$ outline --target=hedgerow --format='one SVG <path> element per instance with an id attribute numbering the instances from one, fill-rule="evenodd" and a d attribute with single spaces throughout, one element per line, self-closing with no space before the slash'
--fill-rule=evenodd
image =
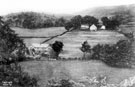
<path id="1" fill-rule="evenodd" d="M 132 44 L 130 41 L 126 40 L 121 40 L 116 43 L 117 44 L 111 45 L 108 44 L 102 45 L 99 44 L 95 46 L 92 48 L 93 53 L 91 58 L 90 59 L 102 60 L 104 62 L 108 65 L 118 67 L 131 67 L 132 64 L 131 63 L 133 57 Z"/>

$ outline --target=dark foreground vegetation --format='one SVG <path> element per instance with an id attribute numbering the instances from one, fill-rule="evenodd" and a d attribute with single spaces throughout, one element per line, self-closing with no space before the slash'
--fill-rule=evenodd
<path id="1" fill-rule="evenodd" d="M 3 21 L 2 22 L 2 17 L 0 20 L 0 86 L 5 87 L 10 87 L 8 86 L 13 87 L 36 87 L 38 86 L 37 82 L 37 78 L 33 77 L 28 75 L 28 73 L 24 72 L 23 71 L 21 67 L 22 66 L 19 66 L 18 62 L 21 61 L 25 60 L 24 52 L 26 48 L 24 42 L 23 44 L 23 40 L 22 40 L 16 35 L 14 31 L 12 31 L 8 25 Z"/>
<path id="2" fill-rule="evenodd" d="M 82 45 L 81 50 L 84 54 L 84 59 L 89 60 L 93 59 L 96 60 L 100 60 L 104 62 L 108 65 L 114 67 L 124 67 L 122 68 L 131 67 L 132 65 L 132 63 L 134 59 L 134 56 L 132 48 L 132 43 L 133 43 L 132 41 L 134 40 L 121 40 L 116 43 L 117 44 L 112 45 L 106 44 L 104 45 L 98 44 L 92 48 L 91 47 L 86 40 Z M 86 53 L 88 53 L 92 55 L 86 59 L 85 54 L 86 56 Z"/>

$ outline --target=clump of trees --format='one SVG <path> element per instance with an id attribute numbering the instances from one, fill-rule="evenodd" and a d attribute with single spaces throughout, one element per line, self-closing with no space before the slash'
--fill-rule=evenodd
<path id="1" fill-rule="evenodd" d="M 98 25 L 98 19 L 92 16 L 87 15 L 83 17 L 79 15 L 75 15 L 77 16 L 72 17 L 70 21 L 66 23 L 65 24 L 65 28 L 66 30 L 70 30 L 71 28 L 76 29 L 80 29 L 81 28 L 81 24 L 85 24 L 89 25 L 89 29 L 92 24 Z"/>
<path id="2" fill-rule="evenodd" d="M 54 27 L 60 27 L 64 26 L 67 20 L 66 19 L 62 17 L 58 18 L 52 15 L 48 15 L 40 13 L 32 12 L 22 12 L 20 13 L 14 14 L 10 14 L 6 16 L 5 17 L 6 22 L 12 27 L 19 27 L 31 29 L 41 28 Z"/>
<path id="3" fill-rule="evenodd" d="M 98 24 L 98 19 L 92 16 L 87 15 L 85 16 L 84 16 L 82 20 L 82 24 L 86 24 L 89 25 L 89 29 L 91 25 L 94 24 L 97 26 Z"/>
<path id="4" fill-rule="evenodd" d="M 21 67 L 18 63 L 20 60 L 24 59 L 25 46 L 22 39 L 20 39 L 14 31 L 10 29 L 10 28 L 2 19 L 2 17 L 0 17 L 0 85 L 2 86 L 6 86 L 2 84 L 4 84 L 4 82 L 10 82 L 10 84 L 5 85 L 7 86 L 18 87 L 38 87 L 37 80 L 38 82 L 37 78 L 27 75 L 29 74 L 25 72 L 24 73 Z"/>
<path id="5" fill-rule="evenodd" d="M 110 19 L 107 17 L 102 17 L 101 19 L 103 23 L 103 25 L 105 25 L 107 30 L 116 30 L 117 28 L 118 26 L 119 28 L 120 23 L 119 19 L 118 21 L 117 18 L 110 18 Z"/>
<path id="6" fill-rule="evenodd" d="M 103 45 L 99 44 L 96 45 L 92 48 L 91 48 L 88 46 L 83 46 L 87 48 L 84 49 L 82 45 L 83 51 L 84 52 L 88 52 L 92 53 L 92 56 L 88 58 L 91 59 L 100 60 L 106 63 L 107 65 L 115 67 L 131 67 L 132 65 L 132 61 L 134 57 L 132 47 L 132 42 L 127 40 L 121 40 L 116 43 L 117 44 L 111 45 L 107 44 Z M 92 51 L 87 51 L 87 50 L 91 50 Z"/>

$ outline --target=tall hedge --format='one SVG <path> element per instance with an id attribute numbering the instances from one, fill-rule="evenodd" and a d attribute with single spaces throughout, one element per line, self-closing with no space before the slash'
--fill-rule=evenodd
<path id="1" fill-rule="evenodd" d="M 111 45 L 108 44 L 102 45 L 99 44 L 97 45 L 92 48 L 93 52 L 92 59 L 101 60 L 107 64 L 107 65 L 117 67 L 131 67 L 132 65 L 132 60 L 134 57 L 132 47 L 132 43 L 130 41 L 126 40 L 121 40 L 116 43 L 117 44 Z"/>

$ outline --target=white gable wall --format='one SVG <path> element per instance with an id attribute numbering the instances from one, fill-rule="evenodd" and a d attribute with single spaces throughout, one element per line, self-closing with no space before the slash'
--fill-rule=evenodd
<path id="1" fill-rule="evenodd" d="M 97 29 L 97 28 L 94 24 L 90 26 L 90 31 L 96 31 Z"/>

